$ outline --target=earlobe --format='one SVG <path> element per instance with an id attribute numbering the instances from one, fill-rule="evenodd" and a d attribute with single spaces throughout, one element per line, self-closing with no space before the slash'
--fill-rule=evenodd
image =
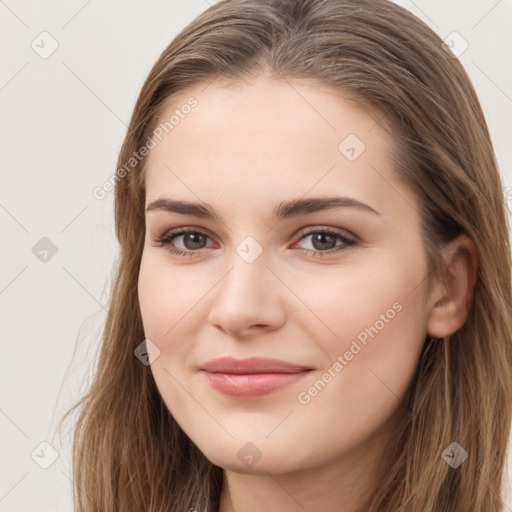
<path id="1" fill-rule="evenodd" d="M 442 338 L 450 335 L 457 331 L 465 322 L 473 299 L 474 285 L 476 281 L 477 274 L 478 260 L 475 246 L 468 236 L 462 234 L 443 248 L 443 258 L 445 265 L 442 279 L 436 282 L 431 291 L 431 309 L 428 321 L 428 335 L 437 338 Z"/>

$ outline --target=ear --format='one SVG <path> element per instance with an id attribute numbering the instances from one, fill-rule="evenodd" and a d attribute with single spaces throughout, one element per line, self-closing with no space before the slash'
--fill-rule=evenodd
<path id="1" fill-rule="evenodd" d="M 428 335 L 438 339 L 450 335 L 457 331 L 466 321 L 473 297 L 474 285 L 476 281 L 478 260 L 474 244 L 468 236 L 461 234 L 443 248 L 444 271 L 442 277 L 433 284 L 430 297 L 431 309 L 427 324 Z"/>

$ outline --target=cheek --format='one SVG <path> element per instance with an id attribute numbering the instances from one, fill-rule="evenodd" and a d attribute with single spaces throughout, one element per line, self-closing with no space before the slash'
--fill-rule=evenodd
<path id="1" fill-rule="evenodd" d="M 396 260 L 393 270 L 389 264 L 376 267 L 372 271 L 346 275 L 339 290 L 330 283 L 323 286 L 324 296 L 330 295 L 332 300 L 316 301 L 315 308 L 323 313 L 322 319 L 337 334 L 323 337 L 323 347 L 328 355 L 323 368 L 301 388 L 296 400 L 304 410 L 304 417 L 321 418 L 329 410 L 329 418 L 322 433 L 327 437 L 338 438 L 345 435 L 355 440 L 371 436 L 399 409 L 403 407 L 402 401 L 416 369 L 426 333 L 426 295 L 422 286 L 418 286 L 422 278 L 422 268 Z M 342 424 L 343 434 L 339 432 Z"/>
<path id="2" fill-rule="evenodd" d="M 193 273 L 169 267 L 163 264 L 159 255 L 143 255 L 138 280 L 138 294 L 141 313 L 145 334 L 150 339 L 154 338 L 161 350 L 165 350 L 175 340 L 182 339 L 184 333 L 191 333 L 190 328 L 197 326 L 198 306 L 211 285 L 194 278 Z"/>
<path id="3" fill-rule="evenodd" d="M 190 406 L 190 398 L 182 386 L 186 384 L 186 367 L 184 363 L 192 347 L 193 338 L 190 331 L 197 322 L 190 322 L 197 313 L 193 308 L 197 301 L 195 287 L 189 283 L 180 282 L 180 272 L 172 272 L 167 268 L 152 255 L 143 254 L 138 281 L 138 290 L 139 302 L 145 337 L 151 340 L 159 349 L 159 356 L 152 361 L 150 368 L 161 396 L 167 407 L 174 415 L 178 411 L 187 411 Z M 180 420 L 180 414 L 175 419 Z"/>
<path id="4" fill-rule="evenodd" d="M 392 310 L 395 314 L 393 319 L 375 321 L 358 332 L 356 336 L 345 338 L 336 345 L 330 343 L 329 352 L 334 355 L 330 363 L 316 380 L 308 383 L 302 388 L 303 394 L 297 396 L 298 401 L 307 411 L 306 416 L 320 418 L 327 410 L 329 417 L 324 426 L 323 434 L 326 438 L 337 439 L 344 438 L 353 443 L 361 442 L 375 434 L 397 413 L 405 413 L 406 409 L 403 400 L 415 372 L 424 341 L 424 335 L 416 319 L 417 308 L 412 302 L 401 300 L 400 307 Z M 385 314 L 386 309 L 376 309 Z"/>
<path id="5" fill-rule="evenodd" d="M 140 269 L 138 283 L 139 302 L 145 337 L 150 339 L 159 349 L 159 356 L 151 363 L 151 369 L 162 396 L 171 410 L 181 409 L 183 404 L 191 399 L 181 386 L 190 387 L 188 382 L 193 362 L 191 356 L 196 349 L 197 341 L 206 321 L 207 315 L 205 296 L 215 283 L 210 274 L 210 283 L 207 276 L 191 271 L 187 272 L 184 268 L 172 267 L 163 263 L 161 254 L 143 254 Z"/>
<path id="6" fill-rule="evenodd" d="M 424 270 L 420 265 L 412 264 L 410 260 L 400 259 L 390 253 L 380 255 L 365 263 L 359 262 L 337 269 L 330 267 L 320 268 L 314 274 L 297 272 L 294 276 L 290 275 L 287 282 L 293 282 L 293 290 L 300 299 L 300 303 L 290 293 L 290 298 L 285 302 L 290 306 L 289 315 L 290 321 L 300 323 L 302 331 L 319 333 L 311 339 L 322 344 L 332 359 L 350 349 L 352 341 L 358 341 L 360 345 L 369 347 L 371 340 L 385 340 L 389 338 L 403 338 L 400 333 L 407 337 L 425 328 L 425 315 L 423 311 L 426 301 L 426 297 L 420 284 L 424 276 Z M 357 360 L 363 361 L 369 351 L 362 351 Z M 371 344 L 384 349 L 385 342 Z"/>

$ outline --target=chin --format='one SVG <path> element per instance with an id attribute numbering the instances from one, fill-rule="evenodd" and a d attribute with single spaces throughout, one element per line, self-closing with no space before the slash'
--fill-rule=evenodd
<path id="1" fill-rule="evenodd" d="M 220 453 L 213 457 L 207 457 L 210 462 L 226 470 L 242 474 L 264 475 L 273 474 L 277 474 L 292 471 L 295 469 L 287 465 L 283 465 L 283 463 L 274 459 L 274 457 L 263 457 L 255 462 L 246 461 L 240 460 L 235 454 L 235 457 Z"/>
<path id="2" fill-rule="evenodd" d="M 202 440 L 203 442 L 195 443 L 198 448 L 211 463 L 230 471 L 243 474 L 265 475 L 269 473 L 274 474 L 290 472 L 304 468 L 313 461 L 307 459 L 307 453 L 301 455 L 292 444 L 288 446 L 281 443 L 277 444 L 271 440 L 263 438 L 261 440 L 257 439 L 252 442 L 243 433 L 226 442 L 216 443 L 212 440 Z"/>

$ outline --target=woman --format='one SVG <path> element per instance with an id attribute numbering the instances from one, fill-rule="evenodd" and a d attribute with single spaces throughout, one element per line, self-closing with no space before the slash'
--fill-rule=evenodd
<path id="1" fill-rule="evenodd" d="M 467 74 L 438 36 L 406 10 L 385 0 L 222 0 L 194 20 L 165 49 L 148 76 L 136 104 L 118 162 L 115 196 L 116 232 L 121 248 L 97 372 L 90 390 L 79 403 L 82 408 L 73 441 L 76 511 L 288 511 L 311 510 L 440 512 L 504 510 L 500 498 L 512 409 L 512 315 L 510 250 L 500 178 L 484 116 Z"/>

